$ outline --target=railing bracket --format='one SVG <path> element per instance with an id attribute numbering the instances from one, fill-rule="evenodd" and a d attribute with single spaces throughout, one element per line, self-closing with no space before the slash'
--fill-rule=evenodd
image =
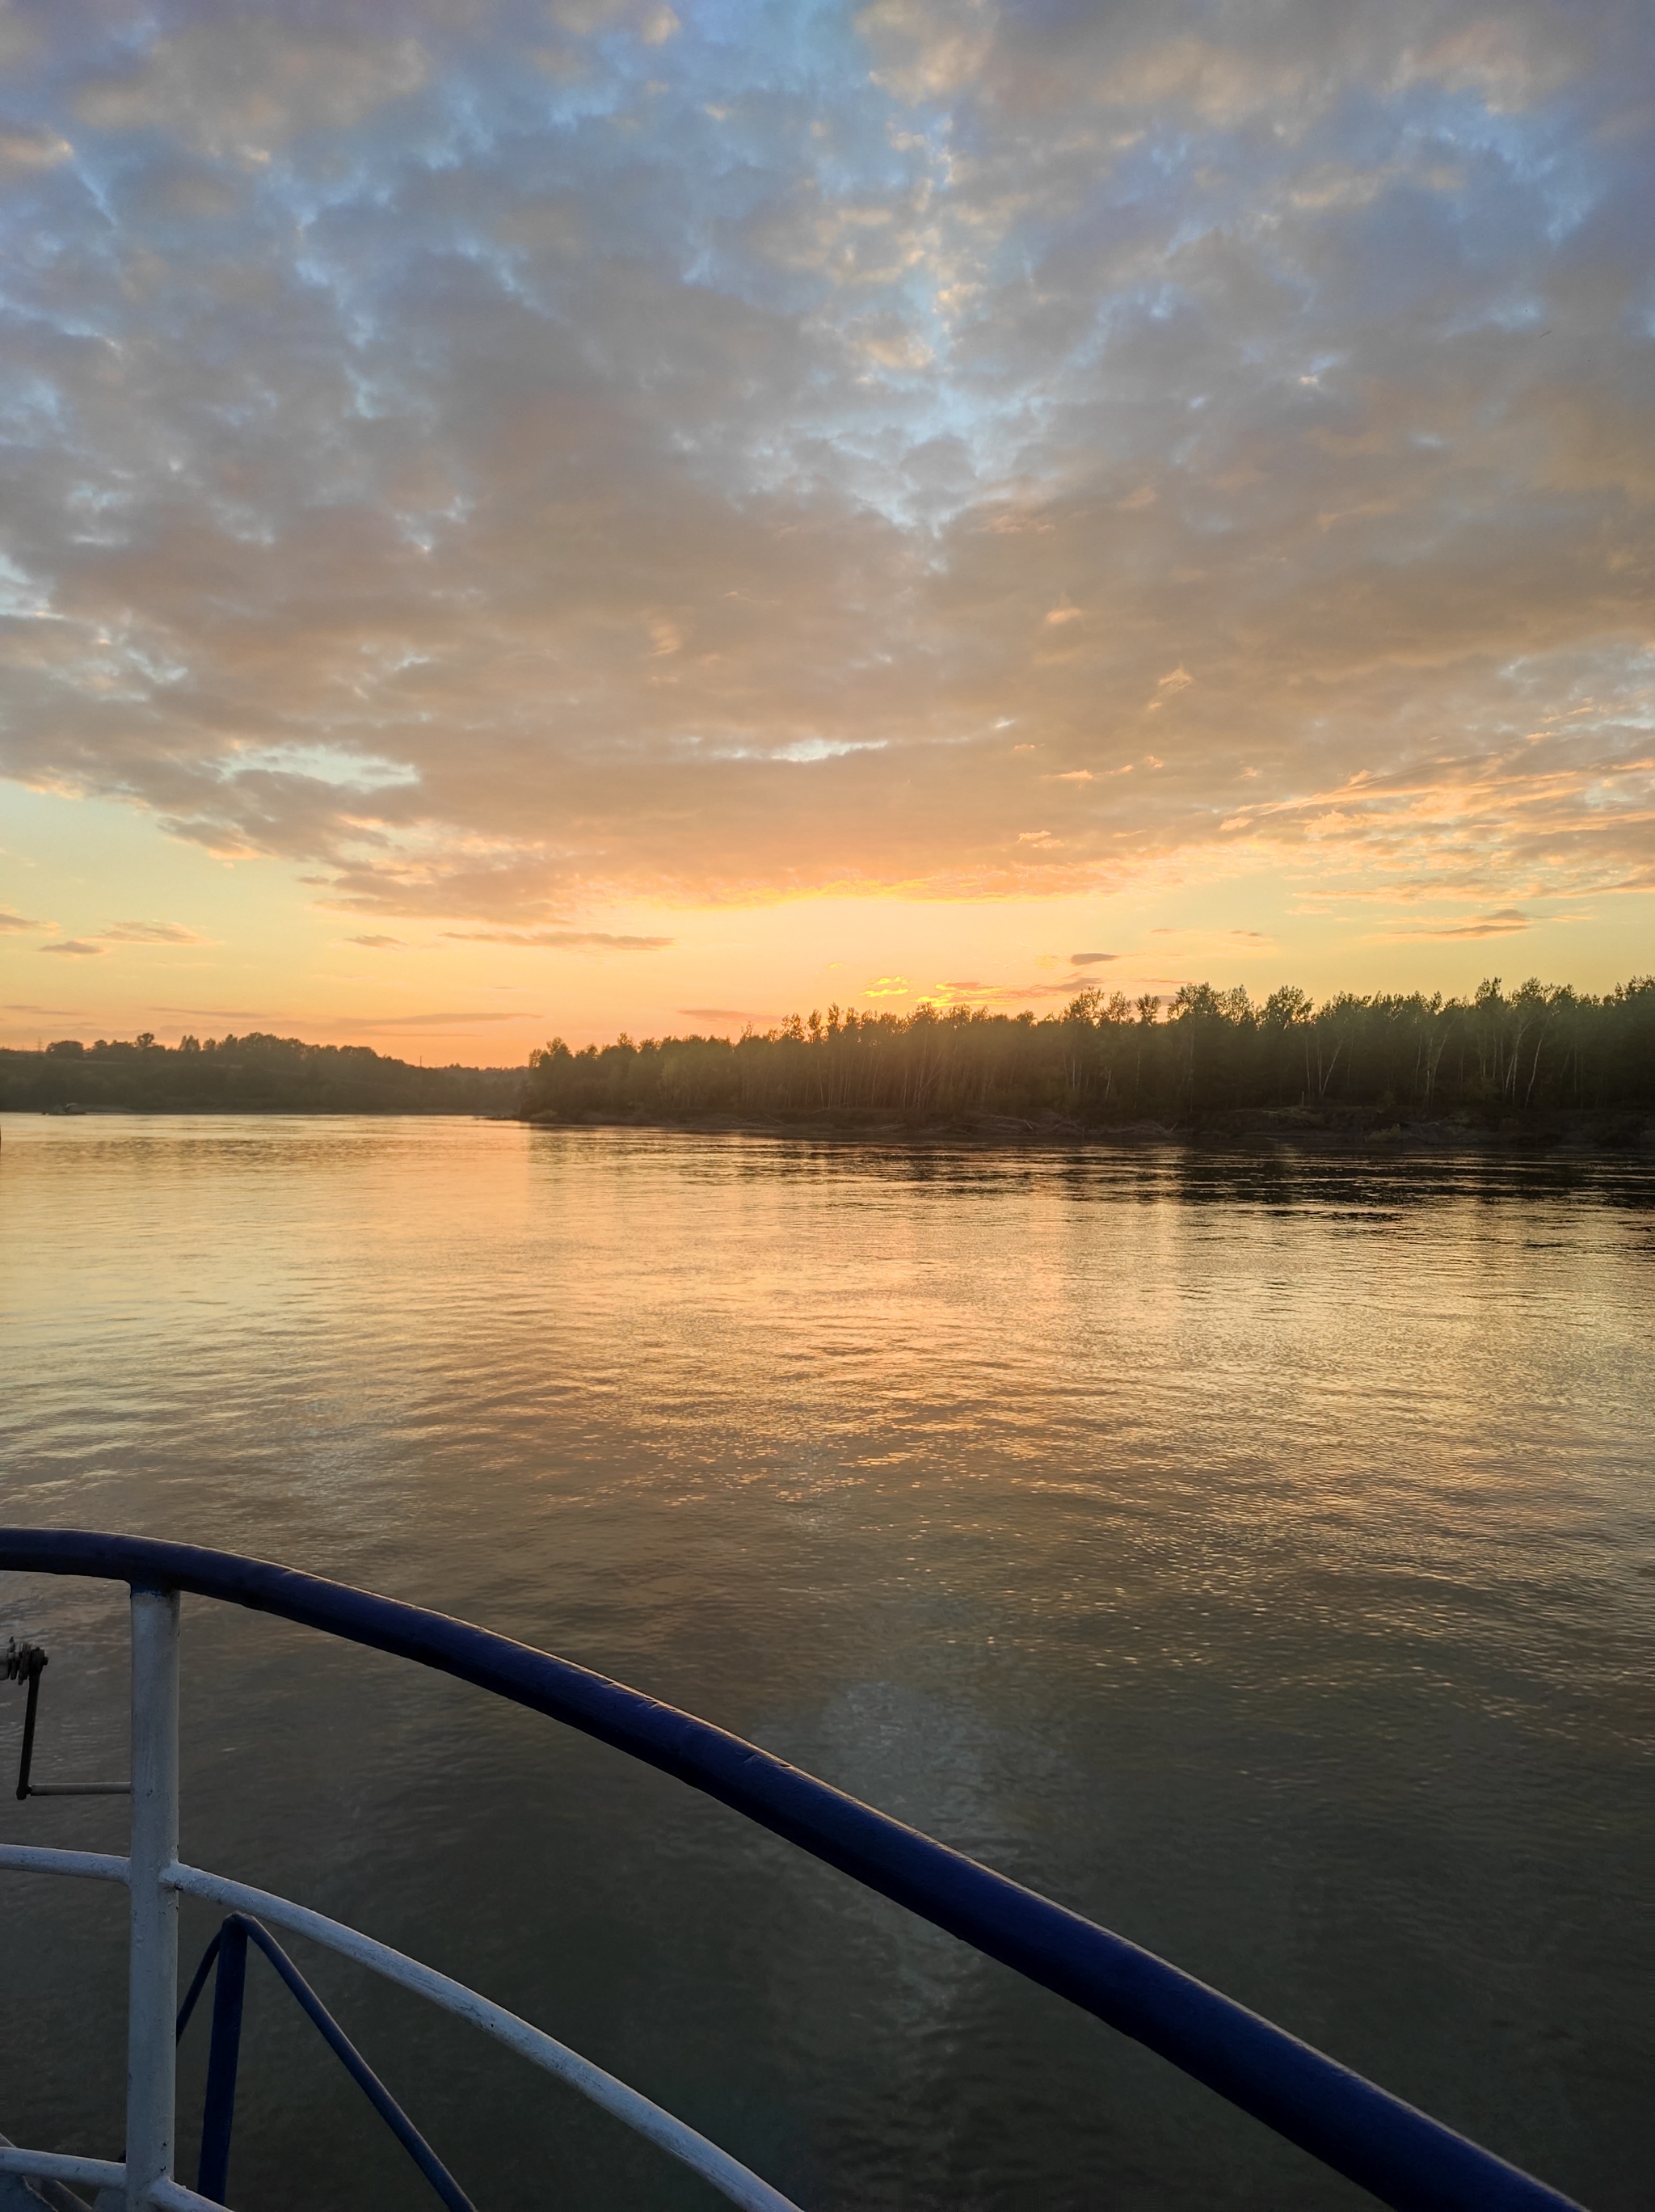
<path id="1" fill-rule="evenodd" d="M 20 1801 L 35 1797 L 130 1796 L 130 1784 L 40 1785 L 32 1783 L 31 1772 L 38 1715 L 40 1676 L 48 1662 L 48 1656 L 41 1646 L 10 1638 L 0 1665 L 0 1678 L 27 1683 L 27 1702 L 15 1796 Z"/>

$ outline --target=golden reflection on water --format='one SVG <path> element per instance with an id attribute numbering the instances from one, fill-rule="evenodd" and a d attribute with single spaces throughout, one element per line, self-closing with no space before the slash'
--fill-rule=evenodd
<path id="1" fill-rule="evenodd" d="M 280 1558 L 482 1620 L 703 1712 L 1149 1943 L 1603 2209 L 1637 2203 L 1640 2131 L 1629 2054 L 1648 2033 L 1626 1902 L 1643 1886 L 1652 1442 L 1652 1176 L 1640 1166 L 890 1149 L 475 1123 L 7 1118 L 0 1163 L 7 1519 L 145 1529 Z M 652 1775 L 409 1670 L 197 1605 L 189 1614 L 190 1846 L 197 1857 L 289 1890 L 467 1975 L 682 2109 L 810 2205 L 1318 2205 L 1362 2201 L 1127 2045 Z M 698 2202 L 606 2125 L 502 2075 L 503 2061 L 345 1978 L 364 2039 L 480 2201 L 552 2176 L 571 2205 Z M 32 2132 L 85 2142 L 118 2124 L 119 1943 L 85 1903 L 29 1887 L 0 1960 L 38 2016 Z M 258 2014 L 235 2174 L 245 2203 L 401 2204 L 403 2175 L 273 1998 Z M 0 1613 L 50 1644 L 53 1755 L 92 1765 L 119 1756 L 120 1622 L 106 1592 L 10 1580 Z M 3 1832 L 106 1843 L 114 1814 L 31 1804 Z"/>

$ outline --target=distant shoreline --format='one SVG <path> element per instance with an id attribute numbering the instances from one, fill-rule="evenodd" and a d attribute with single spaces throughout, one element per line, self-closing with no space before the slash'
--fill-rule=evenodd
<path id="1" fill-rule="evenodd" d="M 259 1119 L 488 1121 L 562 1133 L 633 1131 L 683 1135 L 766 1137 L 807 1143 L 1007 1151 L 1149 1150 L 1251 1152 L 1305 1152 L 1331 1157 L 1435 1153 L 1529 1154 L 1573 1157 L 1655 1155 L 1655 1121 L 1638 1114 L 1545 1115 L 1489 1127 L 1448 1121 L 1359 1124 L 1315 1121 L 1293 1113 L 1242 1112 L 1189 1123 L 1082 1124 L 1053 1115 L 1033 1118 L 985 1115 L 966 1121 L 910 1121 L 872 1113 L 858 1117 L 608 1115 L 594 1112 L 568 1119 L 548 1114 L 434 1108 L 314 1107 L 275 1103 L 232 1106 L 0 1108 L 0 1114 L 22 1120 L 212 1120 L 229 1122 Z"/>
<path id="2" fill-rule="evenodd" d="M 1145 1149 L 1158 1147 L 1205 1151 L 1295 1150 L 1330 1154 L 1432 1152 L 1655 1153 L 1655 1122 L 1640 1115 L 1550 1115 L 1490 1127 L 1446 1121 L 1343 1124 L 1246 1112 L 1189 1123 L 1082 1124 L 1055 1116 L 980 1115 L 968 1121 L 911 1121 L 874 1115 L 863 1118 L 601 1115 L 563 1118 L 543 1113 L 516 1116 L 530 1127 L 566 1132 L 601 1129 L 793 1138 L 803 1141 L 974 1147 L 981 1150 Z"/>

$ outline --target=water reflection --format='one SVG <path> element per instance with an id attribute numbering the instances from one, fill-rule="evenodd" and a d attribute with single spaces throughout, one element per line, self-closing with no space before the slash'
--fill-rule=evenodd
<path id="1" fill-rule="evenodd" d="M 441 1122 L 7 1121 L 0 1164 L 8 1389 L 0 1401 L 9 1518 L 140 1528 L 274 1555 L 478 1618 L 700 1710 L 1151 1944 L 1604 2209 L 1640 2203 L 1642 1936 L 1628 1926 L 1648 1821 L 1651 1174 L 1636 1162 L 923 1150 Z M 810 2205 L 1316 2206 L 1363 2201 L 1106 2033 L 667 1783 L 452 1686 L 255 1620 L 189 1608 L 189 1850 L 339 1913 L 475 1981 L 685 2112 Z M 554 2185 L 570 2204 L 691 2204 L 694 2189 L 451 2024 L 324 1962 L 315 1978 L 482 2203 Z M 39 2063 L 7 2090 L 6 2132 L 118 2148 L 120 1924 L 107 1903 L 9 1887 L 1 1969 L 30 2014 Z M 268 1990 L 256 2002 L 238 2201 L 376 2208 L 419 2201 L 367 2116 Z M 118 1756 L 124 1681 L 118 1609 L 105 1592 L 12 1583 L 3 1618 L 52 1648 L 52 1755 L 88 1771 Z M 30 1805 L 4 1831 L 100 1845 L 116 1835 L 107 1809 Z"/>

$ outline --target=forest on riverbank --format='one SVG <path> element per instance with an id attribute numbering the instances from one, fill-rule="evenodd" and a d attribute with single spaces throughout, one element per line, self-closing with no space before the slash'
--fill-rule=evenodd
<path id="1" fill-rule="evenodd" d="M 1290 986 L 1257 1003 L 1243 990 L 1187 984 L 1168 1000 L 1087 990 L 1047 1018 L 960 1007 L 899 1015 L 828 1008 L 740 1038 L 672 1036 L 572 1050 L 559 1039 L 532 1056 L 524 1110 L 540 1121 L 735 1118 L 855 1122 L 876 1116 L 922 1126 L 1010 1119 L 1110 1127 L 1139 1124 L 1374 1127 L 1444 1121 L 1488 1128 L 1531 1126 L 1547 1118 L 1641 1115 L 1655 1107 L 1655 978 L 1637 977 L 1599 998 L 1531 981 L 1507 993 L 1494 977 L 1470 997 L 1342 994 L 1319 1005 Z"/>
<path id="2" fill-rule="evenodd" d="M 202 1041 L 189 1036 L 170 1048 L 145 1034 L 131 1041 L 55 1041 L 39 1052 L 0 1050 L 0 1109 L 20 1111 L 102 1110 L 342 1113 L 514 1113 L 522 1101 L 523 1068 L 423 1067 L 356 1045 L 323 1045 L 258 1033 Z"/>
<path id="3" fill-rule="evenodd" d="M 1637 977 L 1598 997 L 1531 981 L 1509 992 L 1490 978 L 1470 997 L 1342 994 L 1319 1004 L 1289 986 L 1256 1003 L 1244 990 L 1187 984 L 1167 1000 L 1086 990 L 1051 1017 L 924 1006 L 906 1015 L 828 1007 L 737 1038 L 691 1034 L 571 1049 L 555 1039 L 522 1067 L 419 1066 L 361 1046 L 316 1044 L 263 1034 L 203 1040 L 57 1041 L 39 1051 L 0 1051 L 0 1108 L 15 1111 L 99 1110 L 522 1115 L 541 1121 L 740 1121 L 969 1127 L 1013 1124 L 1088 1128 L 1374 1130 L 1443 1124 L 1485 1132 L 1625 1121 L 1634 1133 L 1655 1109 L 1655 977 Z"/>

